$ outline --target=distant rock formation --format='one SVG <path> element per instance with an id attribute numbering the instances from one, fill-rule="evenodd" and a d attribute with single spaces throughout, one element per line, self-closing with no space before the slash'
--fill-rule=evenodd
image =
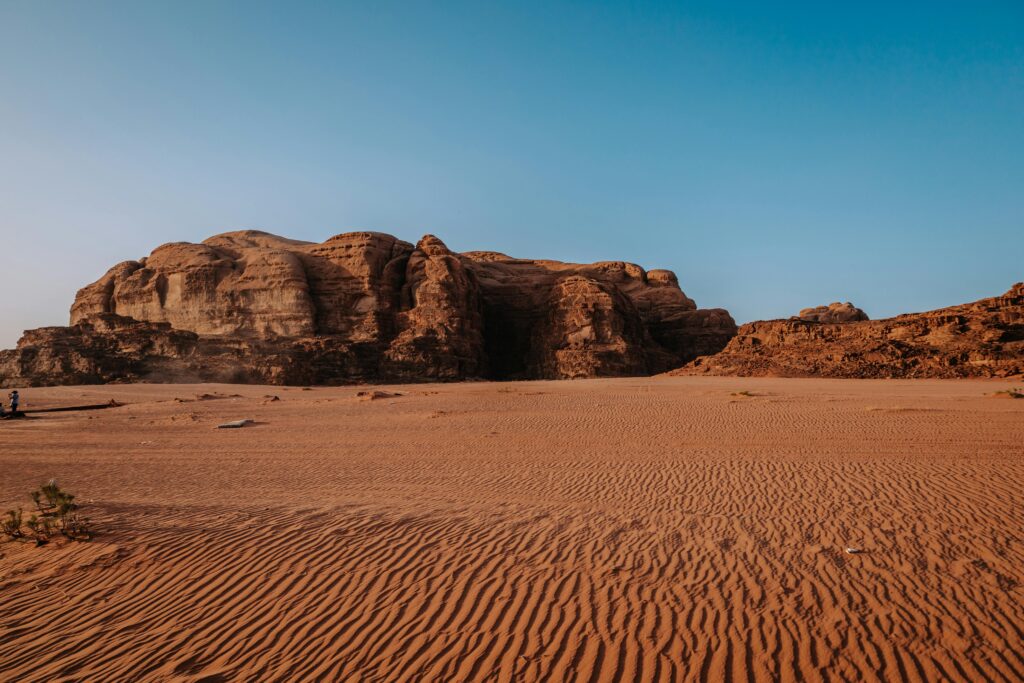
<path id="1" fill-rule="evenodd" d="M 828 305 L 802 309 L 796 318 L 804 321 L 826 323 L 844 323 L 870 320 L 866 313 L 849 302 L 842 303 L 835 302 Z"/>
<path id="2" fill-rule="evenodd" d="M 805 319 L 803 310 L 799 319 L 754 322 L 741 326 L 737 334 L 720 353 L 699 358 L 671 374 L 861 378 L 970 377 L 1008 377 L 1024 374 L 1024 283 L 1018 283 L 1002 296 L 922 313 L 901 315 L 890 319 L 843 321 L 825 313 L 826 320 Z M 822 309 L 807 309 L 816 317 Z"/>
<path id="3" fill-rule="evenodd" d="M 344 233 L 319 244 L 290 240 L 254 230 L 220 234 L 199 244 L 173 243 L 158 247 L 148 258 L 121 263 L 78 293 L 71 309 L 71 326 L 27 331 L 14 350 L 0 352 L 0 385 L 95 383 L 117 381 L 216 381 L 287 384 L 332 384 L 367 381 L 564 378 L 653 374 L 722 349 L 737 330 L 733 319 L 722 309 L 700 310 L 681 290 L 673 273 L 620 262 L 577 264 L 512 258 L 493 252 L 452 253 L 441 240 L 428 234 L 416 246 L 379 232 Z"/>

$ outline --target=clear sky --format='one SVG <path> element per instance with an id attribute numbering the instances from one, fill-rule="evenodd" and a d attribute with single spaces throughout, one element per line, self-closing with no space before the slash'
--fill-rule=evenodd
<path id="1" fill-rule="evenodd" d="M 1024 274 L 1024 2 L 825 2 L 353 2 L 48 2 L 0 0 L 0 347 L 12 347 L 22 328 L 65 323 L 74 292 L 118 261 L 144 256 L 159 245 L 248 227 L 315 241 L 352 229 L 380 230 L 413 241 L 426 232 L 437 234 L 455 250 L 488 249 L 519 256 L 581 261 L 619 259 L 676 271 L 684 290 L 702 306 L 728 308 L 738 321 L 788 316 L 807 306 L 850 299 L 875 317 L 954 304 L 1003 292 Z"/>

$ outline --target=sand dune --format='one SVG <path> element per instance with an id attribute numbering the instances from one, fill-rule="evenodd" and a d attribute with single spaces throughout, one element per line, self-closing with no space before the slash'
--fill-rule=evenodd
<path id="1" fill-rule="evenodd" d="M 681 378 L 384 387 L 402 395 L 361 401 L 355 388 L 311 389 L 215 385 L 71 387 L 25 391 L 26 408 L 116 399 L 129 405 L 94 413 L 58 413 L 0 425 L 0 509 L 28 503 L 27 492 L 51 476 L 80 497 L 100 534 L 89 544 L 0 543 L 0 681 L 571 680 L 1022 680 L 1024 671 L 1024 402 L 990 399 L 1006 382 Z M 215 430 L 218 422 L 251 417 L 257 424 L 236 430 Z"/>

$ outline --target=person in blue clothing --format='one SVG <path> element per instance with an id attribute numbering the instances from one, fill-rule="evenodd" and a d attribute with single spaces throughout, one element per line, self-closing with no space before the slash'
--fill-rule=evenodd
<path id="1" fill-rule="evenodd" d="M 14 415 L 18 412 L 18 407 L 20 399 L 18 391 L 16 389 L 10 393 L 8 397 L 10 401 L 11 409 L 11 414 Z"/>

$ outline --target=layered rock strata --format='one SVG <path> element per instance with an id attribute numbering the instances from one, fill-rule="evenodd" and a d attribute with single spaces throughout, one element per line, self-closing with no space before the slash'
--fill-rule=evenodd
<path id="1" fill-rule="evenodd" d="M 386 234 L 371 232 L 345 233 L 318 244 L 286 239 L 255 230 L 216 235 L 200 244 L 176 243 L 160 246 L 147 258 L 118 264 L 75 297 L 69 326 L 27 331 L 14 350 L 0 352 L 0 381 L 7 386 L 122 381 L 220 381 L 291 384 L 333 384 L 349 382 L 559 378 L 654 374 L 723 348 L 737 328 L 724 309 L 700 309 L 682 292 L 673 273 L 620 262 L 577 264 L 513 258 L 493 252 L 455 253 L 430 234 L 413 245 Z"/>

